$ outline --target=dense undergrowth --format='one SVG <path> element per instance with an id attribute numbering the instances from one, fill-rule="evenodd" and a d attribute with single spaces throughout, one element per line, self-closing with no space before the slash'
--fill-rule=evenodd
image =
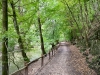
<path id="1" fill-rule="evenodd" d="M 99 75 L 100 75 L 100 41 L 98 40 L 99 41 L 95 40 L 90 40 L 89 44 L 90 42 L 90 46 L 87 48 L 84 41 L 78 42 L 77 45 L 80 49 L 80 50 L 86 58 L 87 63 L 88 63 L 90 68 L 94 69 L 97 73 Z"/>

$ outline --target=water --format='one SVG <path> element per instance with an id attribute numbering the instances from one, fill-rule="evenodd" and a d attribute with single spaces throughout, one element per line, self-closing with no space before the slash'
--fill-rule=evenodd
<path id="1" fill-rule="evenodd" d="M 19 68 L 20 68 L 24 67 L 24 63 L 23 58 L 21 54 L 21 52 L 16 52 L 16 54 L 15 52 L 13 56 L 13 53 L 9 53 L 10 58 L 9 56 L 10 59 L 9 68 L 9 72 L 10 74 L 18 70 L 17 66 L 16 66 L 17 64 Z M 33 49 L 29 51 L 28 50 L 27 55 L 30 59 L 30 61 L 32 61 L 37 58 L 41 56 L 41 50 L 39 49 Z M 0 59 L 0 75 L 2 74 L 2 69 L 1 56 Z"/>

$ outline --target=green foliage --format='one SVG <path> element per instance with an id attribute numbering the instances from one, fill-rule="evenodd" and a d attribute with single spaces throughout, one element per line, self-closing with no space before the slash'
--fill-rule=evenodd
<path id="1" fill-rule="evenodd" d="M 9 26 L 9 30 L 7 36 L 8 34 L 8 40 L 9 38 L 8 43 L 8 51 L 11 51 L 9 52 L 14 51 L 14 46 L 15 46 L 17 42 L 18 36 L 14 30 L 14 26 L 12 29 L 12 26 Z"/>
<path id="2" fill-rule="evenodd" d="M 1 0 L 0 1 L 0 11 L 2 7 L 2 3 Z"/>
<path id="3" fill-rule="evenodd" d="M 39 37 L 37 17 L 38 9 L 41 11 L 39 11 L 42 25 L 42 29 L 43 33 L 44 41 L 50 43 L 57 41 L 55 40 L 60 40 L 60 38 L 67 40 L 71 40 L 76 39 L 81 36 L 81 34 L 80 29 L 81 31 L 84 26 L 83 25 L 82 26 L 83 22 L 81 18 L 82 15 L 81 14 L 80 5 L 81 4 L 82 5 L 82 9 L 83 19 L 85 21 L 85 10 L 84 3 L 86 3 L 87 4 L 88 12 L 88 17 L 89 21 L 92 21 L 94 18 L 95 12 L 92 4 L 88 4 L 91 2 L 90 0 L 59 0 L 39 0 L 41 1 L 33 0 L 19 0 L 14 0 L 16 10 L 17 18 L 20 29 L 21 36 L 23 37 L 24 43 L 27 47 L 27 42 L 30 45 L 30 43 L 36 43 L 38 41 L 39 44 L 40 42 Z M 9 31 L 7 34 L 9 35 L 9 46 L 10 44 L 14 46 L 16 44 L 18 36 L 16 35 L 16 31 L 14 30 L 13 21 L 10 20 L 12 20 L 12 16 L 9 16 Z M 12 15 L 12 11 L 10 6 L 8 9 L 8 11 L 9 15 Z M 83 34 L 82 33 L 83 37 L 85 34 L 82 30 Z M 13 40 L 16 40 L 16 42 L 13 42 Z M 79 25 L 80 31 L 78 28 Z M 10 3 L 11 0 L 9 0 Z M 80 3 L 79 5 L 79 1 L 80 1 Z M 1 1 L 0 4 L 1 6 Z M 83 23 L 86 24 L 85 22 Z M 1 29 L 0 32 L 1 34 Z M 69 5 L 69 9 L 68 7 Z M 75 21 L 76 19 L 76 23 Z M 1 25 L 1 21 L 0 23 Z M 4 35 L 6 35 L 5 33 Z M 28 46 L 30 47 L 32 46 Z"/>
<path id="4" fill-rule="evenodd" d="M 96 8 L 95 4 L 97 4 L 97 1 L 95 0 L 14 0 L 16 11 L 19 28 L 21 36 L 23 40 L 25 46 L 25 50 L 28 51 L 33 49 L 31 48 L 37 49 L 38 46 L 40 50 L 40 42 L 39 29 L 37 20 L 38 14 L 38 12 L 41 20 L 43 36 L 44 41 L 45 49 L 47 52 L 49 51 L 51 47 L 51 43 L 56 43 L 56 40 L 62 41 L 63 40 L 71 41 L 75 41 L 75 39 L 78 39 L 82 46 L 83 45 L 85 49 L 86 47 L 86 34 L 88 35 L 88 39 L 89 39 L 91 35 L 90 35 L 93 30 L 95 24 L 96 26 L 97 22 L 99 21 L 96 21 L 96 24 L 94 21 L 100 17 L 98 17 L 96 16 L 99 12 L 100 13 L 99 11 L 95 11 L 100 9 L 100 6 L 99 6 Z M 15 30 L 13 23 L 12 16 L 12 10 L 9 4 L 8 10 L 9 18 L 9 28 L 7 33 L 5 34 L 2 33 L 2 26 L 1 28 L 2 22 L 2 15 L 0 15 L 0 41 L 1 43 L 2 37 L 7 36 L 8 36 L 9 40 L 9 48 L 8 48 L 10 52 L 14 50 L 14 48 L 18 41 L 18 37 Z M 98 44 L 94 44 L 90 46 L 91 48 L 91 52 L 93 55 L 100 54 L 99 51 L 99 46 Z M 1 11 L 2 4 L 0 0 L 0 14 L 2 14 L 2 9 Z M 12 0 L 9 0 L 9 3 L 12 1 Z M 79 40 L 80 38 L 82 41 L 82 42 Z M 100 2 L 99 0 L 98 3 Z M 87 7 L 87 12 L 86 10 Z M 97 17 L 96 19 L 95 16 Z M 91 43 L 93 42 L 88 42 Z M 85 5 L 86 3 L 86 7 Z M 82 38 L 83 36 L 83 40 Z M 93 23 L 93 26 L 92 24 Z"/>
<path id="5" fill-rule="evenodd" d="M 100 56 L 97 56 L 94 58 L 93 59 L 89 66 L 95 70 L 98 75 L 100 74 Z"/>
<path id="6" fill-rule="evenodd" d="M 100 41 L 96 42 L 96 40 L 92 40 L 91 42 L 90 40 L 91 46 L 90 54 L 91 53 L 93 55 L 99 55 L 100 53 Z"/>

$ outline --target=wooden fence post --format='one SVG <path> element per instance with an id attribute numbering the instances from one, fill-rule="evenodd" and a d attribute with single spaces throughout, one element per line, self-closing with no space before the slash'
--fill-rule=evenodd
<path id="1" fill-rule="evenodd" d="M 28 75 L 28 66 L 26 66 L 25 69 L 25 75 Z"/>
<path id="2" fill-rule="evenodd" d="M 53 48 L 52 50 L 52 58 L 53 56 Z"/>
<path id="3" fill-rule="evenodd" d="M 49 61 L 51 59 L 50 55 L 50 51 L 49 54 Z"/>
<path id="4" fill-rule="evenodd" d="M 44 56 L 42 56 L 41 59 L 41 68 L 43 66 L 44 60 Z"/>
<path id="5" fill-rule="evenodd" d="M 54 57 L 55 55 L 55 48 L 54 50 Z"/>

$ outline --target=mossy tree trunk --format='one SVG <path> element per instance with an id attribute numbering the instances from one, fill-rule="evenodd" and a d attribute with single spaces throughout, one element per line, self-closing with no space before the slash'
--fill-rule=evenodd
<path id="1" fill-rule="evenodd" d="M 38 17 L 38 21 L 40 34 L 41 46 L 42 54 L 46 54 L 44 47 L 44 42 L 42 33 L 41 24 L 40 17 Z"/>
<path id="2" fill-rule="evenodd" d="M 20 36 L 19 26 L 17 22 L 17 20 L 16 13 L 14 3 L 12 0 L 10 3 L 12 8 L 13 14 L 13 18 L 14 26 L 18 36 L 18 40 L 19 46 L 21 50 L 21 51 L 25 64 L 29 62 L 30 61 L 25 52 L 25 51 L 22 39 L 21 34 Z"/>
<path id="3" fill-rule="evenodd" d="M 2 18 L 3 16 L 2 21 L 2 27 L 4 28 L 2 28 L 4 36 L 2 42 L 2 75 L 9 75 L 8 61 L 8 50 L 7 52 L 8 44 L 8 37 L 6 33 L 7 33 L 8 29 L 8 0 L 2 0 L 2 11 L 3 15 Z"/>

